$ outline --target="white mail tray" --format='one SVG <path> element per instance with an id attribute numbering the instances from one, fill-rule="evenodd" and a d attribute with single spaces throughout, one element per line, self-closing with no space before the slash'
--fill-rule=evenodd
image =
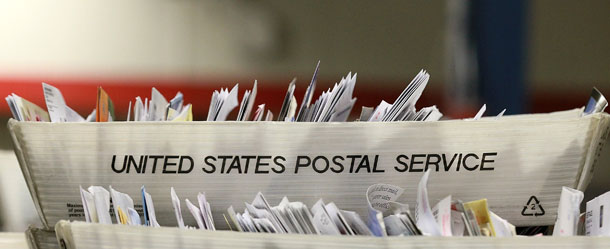
<path id="1" fill-rule="evenodd" d="M 153 198 L 158 222 L 163 226 L 176 226 L 176 221 L 170 198 L 170 187 L 174 187 L 181 199 L 196 199 L 197 192 L 206 192 L 217 228 L 227 228 L 223 214 L 230 205 L 240 211 L 260 190 L 272 205 L 277 205 L 284 195 L 293 201 L 301 201 L 310 207 L 320 198 L 334 202 L 342 209 L 355 211 L 366 218 L 366 188 L 375 183 L 393 184 L 404 188 L 405 192 L 398 201 L 414 205 L 417 184 L 426 168 L 431 170 L 428 189 L 432 205 L 447 195 L 466 201 L 487 198 L 491 210 L 516 226 L 549 225 L 554 223 L 562 185 L 584 190 L 590 179 L 597 154 L 608 135 L 610 115 L 603 113 L 581 117 L 582 110 L 576 109 L 557 113 L 507 116 L 500 119 L 488 118 L 476 121 L 456 120 L 433 122 L 358 122 L 334 123 L 242 122 L 122 122 L 96 123 L 49 123 L 8 121 L 18 159 L 45 228 L 52 228 L 60 219 L 85 220 L 78 186 L 110 186 L 131 196 L 142 214 L 140 188 L 144 185 Z M 184 215 L 186 223 L 196 224 L 190 215 Z"/>

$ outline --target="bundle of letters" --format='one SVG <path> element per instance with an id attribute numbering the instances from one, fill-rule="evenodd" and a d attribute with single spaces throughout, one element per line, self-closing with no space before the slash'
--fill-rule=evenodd
<path id="1" fill-rule="evenodd" d="M 516 235 L 515 227 L 488 210 L 486 199 L 463 203 L 459 200 L 452 200 L 449 195 L 432 208 L 429 204 L 427 193 L 427 184 L 429 171 L 423 177 L 419 185 L 417 203 L 414 216 L 408 205 L 395 202 L 404 191 L 401 187 L 385 184 L 376 184 L 369 187 L 366 195 L 369 205 L 369 215 L 364 221 L 358 213 L 347 210 L 342 210 L 333 202 L 326 203 L 321 198 L 309 208 L 305 203 L 290 201 L 285 196 L 277 206 L 271 206 L 260 191 L 251 203 L 245 203 L 244 213 L 237 213 L 231 205 L 224 216 L 230 230 L 248 232 L 271 233 L 342 235 L 394 236 L 428 235 L 445 236 L 494 236 L 503 237 Z M 141 188 L 143 221 L 142 221 L 132 198 L 128 195 L 109 187 L 109 191 L 100 186 L 91 186 L 86 190 L 81 188 L 80 193 L 87 222 L 113 224 L 109 211 L 112 208 L 117 224 L 140 225 L 159 227 L 156 217 L 152 196 L 146 192 L 145 186 Z M 184 203 L 195 221 L 198 229 L 215 230 L 210 204 L 206 200 L 206 193 L 198 193 L 195 205 L 187 198 Z M 182 228 L 194 228 L 186 226 L 182 213 L 182 203 L 175 190 L 171 188 L 170 195 L 178 226 Z"/>
<path id="2" fill-rule="evenodd" d="M 239 87 L 237 83 L 233 88 L 213 92 L 206 121 L 226 121 L 230 113 L 239 106 L 236 121 L 267 121 L 308 122 L 345 122 L 349 117 L 357 99 L 352 96 L 356 84 L 357 74 L 349 73 L 331 88 L 325 91 L 312 103 L 313 96 L 315 92 L 319 65 L 319 61 L 299 107 L 295 96 L 296 78 L 290 83 L 281 108 L 275 120 L 273 113 L 268 109 L 265 115 L 265 104 L 259 104 L 251 118 L 257 93 L 257 81 L 255 81 L 251 90 L 245 91 L 240 102 L 238 98 Z M 86 117 L 82 116 L 67 105 L 60 90 L 50 84 L 42 83 L 47 110 L 13 93 L 5 98 L 15 119 L 21 121 L 62 122 L 102 122 L 117 121 L 114 111 L 114 106 L 110 97 L 102 88 L 98 86 L 96 108 Z M 363 107 L 358 121 L 438 121 L 444 116 L 434 105 L 417 110 L 415 106 L 427 85 L 430 75 L 422 69 L 392 104 L 382 100 L 377 107 Z M 135 97 L 133 108 L 130 100 L 126 121 L 193 121 L 192 104 L 184 104 L 184 96 L 180 91 L 169 101 L 153 86 L 150 98 Z M 481 118 L 487 106 L 484 105 L 473 119 Z M 504 110 L 498 116 L 503 116 Z"/>
<path id="3" fill-rule="evenodd" d="M 432 207 L 428 198 L 427 184 L 430 171 L 426 171 L 418 184 L 416 204 L 413 209 L 397 201 L 405 190 L 400 187 L 388 184 L 376 184 L 369 186 L 366 195 L 369 210 L 365 220 L 356 212 L 343 210 L 333 202 L 326 202 L 320 199 L 309 208 L 305 203 L 291 201 L 285 196 L 276 207 L 271 205 L 260 191 L 251 203 L 245 203 L 245 208 L 242 213 L 237 213 L 232 205 L 222 215 L 230 230 L 244 232 L 290 234 L 385 236 L 471 236 L 508 237 L 517 235 L 515 227 L 488 209 L 487 199 L 464 202 L 449 195 Z M 140 211 L 144 220 L 142 221 L 132 198 L 128 195 L 109 187 L 109 191 L 100 186 L 90 186 L 87 190 L 80 188 L 82 202 L 87 223 L 113 224 L 109 210 L 112 210 L 118 224 L 158 227 L 152 197 L 143 186 L 141 190 L 142 205 Z M 580 204 L 584 197 L 583 192 L 563 186 L 555 227 L 552 234 L 556 236 L 591 235 L 610 235 L 609 218 L 603 216 L 603 205 L 610 205 L 610 191 L 588 202 L 586 215 L 580 213 Z M 187 198 L 184 202 L 197 227 L 187 226 L 182 213 L 182 203 L 173 186 L 170 190 L 170 196 L 176 219 L 179 228 L 192 229 L 216 230 L 210 206 L 204 193 L 199 193 L 194 204 Z"/>

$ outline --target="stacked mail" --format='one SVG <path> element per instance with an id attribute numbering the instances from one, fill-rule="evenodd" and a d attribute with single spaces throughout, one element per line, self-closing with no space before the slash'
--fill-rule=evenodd
<path id="1" fill-rule="evenodd" d="M 318 62 L 311 80 L 300 103 L 294 95 L 297 85 L 296 77 L 290 82 L 281 107 L 274 119 L 274 113 L 262 102 L 255 108 L 257 92 L 257 81 L 255 80 L 251 90 L 246 90 L 239 102 L 239 83 L 230 88 L 222 88 L 212 93 L 206 121 L 226 121 L 232 112 L 238 109 L 235 121 L 268 121 L 303 122 L 347 122 L 358 100 L 353 95 L 358 74 L 350 72 L 331 88 L 321 93 L 317 99 L 314 98 L 320 62 Z M 129 102 L 127 115 L 124 119 L 116 117 L 113 102 L 109 94 L 100 86 L 97 90 L 96 108 L 86 116 L 82 116 L 67 105 L 61 92 L 58 88 L 46 83 L 42 83 L 43 92 L 45 97 L 46 110 L 22 98 L 14 93 L 5 98 L 15 119 L 21 121 L 58 122 L 108 122 L 121 120 L 132 121 L 193 121 L 193 108 L 198 108 L 184 102 L 184 94 L 179 92 L 169 100 L 153 86 L 150 97 L 136 96 L 134 100 Z M 417 121 L 439 121 L 443 116 L 436 106 L 424 107 L 418 110 L 416 105 L 429 80 L 430 76 L 425 70 L 421 70 L 392 104 L 382 100 L 377 107 L 362 107 L 362 111 L 357 120 L 362 122 Z M 484 106 L 476 118 L 480 118 L 484 111 Z"/>
<path id="2" fill-rule="evenodd" d="M 516 235 L 515 227 L 489 210 L 486 199 L 478 200 L 464 203 L 460 200 L 453 200 L 448 195 L 431 208 L 427 192 L 427 182 L 430 174 L 428 170 L 419 183 L 415 208 L 411 210 L 408 205 L 396 202 L 405 189 L 389 184 L 376 184 L 369 187 L 366 194 L 369 213 L 365 220 L 357 212 L 341 209 L 333 202 L 326 203 L 321 198 L 308 208 L 304 202 L 290 201 L 285 195 L 277 206 L 272 206 L 260 191 L 251 203 L 246 202 L 243 213 L 236 212 L 231 205 L 224 214 L 214 214 L 223 216 L 229 229 L 244 232 L 290 234 L 339 235 L 388 236 L 413 236 L 417 235 L 440 236 L 474 236 L 507 237 Z M 152 197 L 142 186 L 142 210 L 144 221 L 140 221 L 140 214 L 135 208 L 133 199 L 128 195 L 109 187 L 110 191 L 100 186 L 91 186 L 86 190 L 80 188 L 82 203 L 87 223 L 113 224 L 109 211 L 111 208 L 118 224 L 157 227 L 161 226 L 157 221 Z M 185 203 L 199 229 L 208 230 L 216 230 L 212 211 L 204 193 L 198 193 L 196 205 L 186 198 Z M 181 201 L 172 186 L 170 193 L 178 228 L 194 229 L 194 226 L 188 226 L 182 214 Z"/>

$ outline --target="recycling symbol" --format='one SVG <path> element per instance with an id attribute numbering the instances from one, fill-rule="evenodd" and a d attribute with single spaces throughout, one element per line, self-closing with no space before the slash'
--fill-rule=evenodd
<path id="1" fill-rule="evenodd" d="M 524 206 L 522 212 L 520 213 L 524 216 L 541 216 L 545 214 L 545 210 L 543 208 L 540 204 L 539 200 L 534 196 L 531 196 L 528 201 L 526 205 Z"/>

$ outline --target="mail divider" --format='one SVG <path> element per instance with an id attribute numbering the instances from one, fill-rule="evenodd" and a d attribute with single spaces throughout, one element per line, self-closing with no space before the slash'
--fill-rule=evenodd
<path id="1" fill-rule="evenodd" d="M 21 167 L 45 228 L 51 228 L 60 220 L 85 220 L 78 186 L 110 186 L 134 197 L 135 209 L 141 208 L 140 190 L 143 185 L 154 200 L 158 223 L 164 226 L 177 226 L 170 195 L 171 186 L 181 196 L 194 196 L 204 191 L 218 229 L 228 228 L 223 215 L 230 205 L 241 210 L 244 202 L 261 191 L 273 206 L 286 196 L 312 206 L 320 197 L 366 217 L 367 211 L 366 189 L 372 184 L 385 183 L 404 188 L 404 193 L 398 201 L 414 206 L 418 182 L 426 170 L 431 170 L 427 189 L 432 203 L 448 195 L 466 201 L 487 198 L 491 211 L 517 226 L 549 225 L 554 223 L 562 185 L 583 190 L 590 179 L 597 152 L 607 138 L 610 122 L 610 115 L 602 113 L 580 117 L 581 109 L 557 113 L 516 116 L 474 121 L 456 120 L 433 122 L 360 122 L 338 123 L 240 122 L 121 122 L 99 123 L 42 123 L 9 121 L 9 126 Z"/>

